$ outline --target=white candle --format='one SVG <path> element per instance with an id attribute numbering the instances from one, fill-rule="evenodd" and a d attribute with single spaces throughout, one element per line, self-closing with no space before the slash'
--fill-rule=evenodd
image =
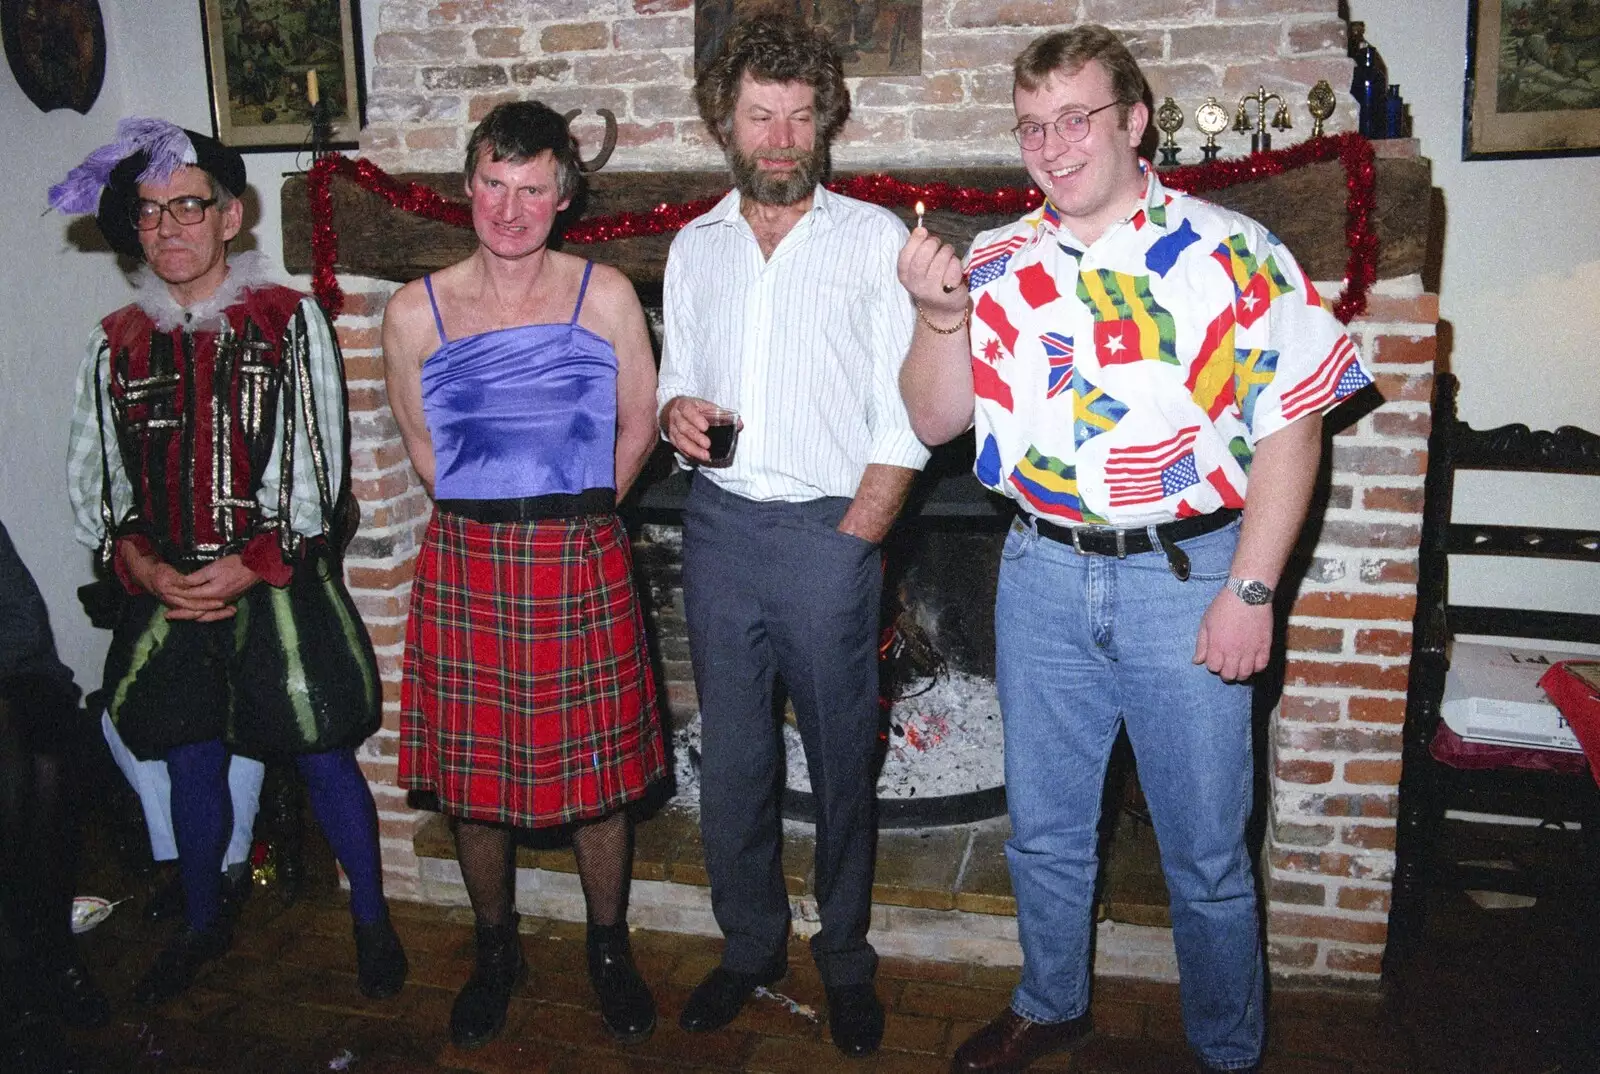
<path id="1" fill-rule="evenodd" d="M 915 203 L 915 211 L 917 219 L 915 226 L 919 228 L 923 227 L 925 208 L 923 201 L 920 200 Z"/>
<path id="2" fill-rule="evenodd" d="M 306 72 L 306 94 L 309 105 L 316 106 L 319 102 L 319 92 L 317 70 L 311 69 Z"/>

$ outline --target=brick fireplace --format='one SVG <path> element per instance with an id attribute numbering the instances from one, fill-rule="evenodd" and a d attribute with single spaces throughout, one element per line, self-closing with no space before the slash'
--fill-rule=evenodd
<path id="1" fill-rule="evenodd" d="M 1387 262 L 1365 315 L 1350 327 L 1377 375 L 1383 402 L 1334 435 L 1325 509 L 1301 550 L 1304 572 L 1287 630 L 1287 660 L 1261 763 L 1269 774 L 1263 855 L 1271 970 L 1276 976 L 1375 982 L 1385 939 L 1415 584 L 1438 304 L 1423 286 L 1419 255 Z M 471 125 L 500 100 L 538 98 L 558 109 L 585 108 L 574 129 L 588 147 L 598 128 L 593 109 L 611 108 L 619 121 L 618 147 L 606 172 L 712 170 L 720 165 L 690 102 L 694 9 L 684 0 L 383 0 L 361 154 L 391 172 L 455 172 Z M 1306 92 L 1321 78 L 1342 89 L 1350 80 L 1345 24 L 1332 0 L 924 0 L 922 75 L 852 80 L 854 112 L 834 155 L 837 167 L 865 170 L 1016 164 L 1010 139 L 1009 61 L 1038 31 L 1079 19 L 1104 22 L 1126 32 L 1158 99 L 1171 94 L 1188 113 L 1209 95 L 1228 104 L 1263 85 L 1292 103 L 1296 128 L 1277 136 L 1279 146 L 1307 136 Z M 424 893 L 412 838 L 426 816 L 409 809 L 395 784 L 398 678 L 411 568 L 430 505 L 408 464 L 384 396 L 378 337 L 383 305 L 396 283 L 343 274 L 347 303 L 338 325 L 350 384 L 354 486 L 365 522 L 347 561 L 350 584 L 373 637 L 385 683 L 386 725 L 361 754 L 380 807 L 388 891 L 402 899 Z M 667 702 L 677 717 L 693 712 L 695 703 L 670 580 L 654 601 Z M 1353 130 L 1353 105 L 1343 93 L 1329 131 Z M 1199 156 L 1192 122 L 1178 135 L 1188 163 Z M 1222 140 L 1226 157 L 1245 153 L 1248 143 L 1231 134 Z M 1341 290 L 1336 272 L 1316 274 L 1325 296 Z M 1425 204 L 1411 245 L 1427 246 Z M 1390 156 L 1414 151 L 1401 143 L 1380 148 Z M 1336 184 L 1327 194 L 1338 213 L 1343 194 Z"/>

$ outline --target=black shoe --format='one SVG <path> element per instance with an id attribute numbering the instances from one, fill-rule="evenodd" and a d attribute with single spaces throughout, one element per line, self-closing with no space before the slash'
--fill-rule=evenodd
<path id="1" fill-rule="evenodd" d="M 884 1031 L 885 1015 L 884 1010 L 871 981 L 865 983 L 826 988 L 830 1032 L 835 1046 L 847 1057 L 860 1058 L 873 1054 L 880 1046 Z"/>
<path id="2" fill-rule="evenodd" d="M 727 1025 L 737 1016 L 756 988 L 776 984 L 787 972 L 786 958 L 780 958 L 759 974 L 738 973 L 719 966 L 713 969 L 692 992 L 680 1016 L 679 1025 L 688 1032 L 709 1032 Z"/>
<path id="3" fill-rule="evenodd" d="M 66 1025 L 78 1029 L 90 1029 L 104 1026 L 110 1019 L 110 1007 L 106 996 L 93 981 L 81 959 L 74 957 L 51 974 L 59 1016 Z"/>
<path id="4" fill-rule="evenodd" d="M 199 931 L 184 925 L 158 955 L 154 964 L 136 984 L 132 996 L 135 1003 L 143 1005 L 155 1004 L 179 995 L 192 984 L 197 972 L 205 963 L 220 957 L 231 945 L 231 929 L 220 920 L 204 931 Z"/>
<path id="5" fill-rule="evenodd" d="M 656 1024 L 656 1007 L 649 989 L 636 968 L 631 953 L 626 924 L 603 926 L 589 924 L 587 935 L 587 955 L 590 980 L 598 999 L 603 1022 L 610 1033 L 622 1044 L 636 1044 L 650 1038 Z"/>
<path id="6" fill-rule="evenodd" d="M 1076 1048 L 1093 1034 L 1092 1015 L 1087 1011 L 1076 1018 L 1054 1023 L 1035 1023 L 1007 1008 L 999 1016 L 969 1036 L 954 1053 L 950 1066 L 950 1074 L 1011 1074 L 1024 1070 L 1037 1059 L 1048 1054 Z"/>
<path id="7" fill-rule="evenodd" d="M 511 923 L 503 926 L 478 926 L 476 930 L 477 963 L 474 973 L 455 1000 L 450 1017 L 450 1034 L 452 1043 L 461 1048 L 478 1048 L 495 1037 L 504 1026 L 509 1000 L 514 989 L 527 976 L 517 929 L 518 915 L 513 914 Z"/>
<path id="8" fill-rule="evenodd" d="M 141 916 L 148 922 L 159 922 L 180 917 L 184 907 L 184 895 L 182 885 L 181 874 L 174 866 L 165 871 L 170 873 L 149 897 L 141 910 Z"/>
<path id="9" fill-rule="evenodd" d="M 401 991 L 408 973 L 408 961 L 399 938 L 387 915 L 372 923 L 354 925 L 358 973 L 358 987 L 363 996 L 375 999 L 390 998 Z"/>

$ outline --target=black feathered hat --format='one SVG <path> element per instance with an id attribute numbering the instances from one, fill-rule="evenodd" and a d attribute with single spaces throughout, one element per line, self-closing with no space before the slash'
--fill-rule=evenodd
<path id="1" fill-rule="evenodd" d="M 186 164 L 200 167 L 235 198 L 242 195 L 248 182 L 242 154 L 213 138 L 158 119 L 129 118 L 119 123 L 116 141 L 95 151 L 49 192 L 51 206 L 67 213 L 95 212 L 97 224 L 109 245 L 118 252 L 139 260 L 144 256 L 133 217 L 140 182 L 165 182 Z"/>

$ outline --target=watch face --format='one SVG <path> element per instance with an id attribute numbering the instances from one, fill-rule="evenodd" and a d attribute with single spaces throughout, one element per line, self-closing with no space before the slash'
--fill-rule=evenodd
<path id="1" fill-rule="evenodd" d="M 1251 605 L 1261 605 L 1270 602 L 1273 593 L 1272 589 L 1263 582 L 1258 580 L 1235 580 L 1233 588 L 1235 592 L 1244 603 Z"/>

